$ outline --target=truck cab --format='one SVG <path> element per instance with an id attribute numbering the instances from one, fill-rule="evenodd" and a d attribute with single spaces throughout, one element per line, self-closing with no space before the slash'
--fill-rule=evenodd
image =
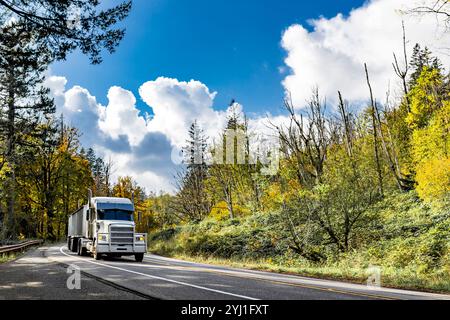
<path id="1" fill-rule="evenodd" d="M 92 253 L 95 259 L 99 259 L 103 256 L 115 256 L 117 257 L 134 255 L 136 261 L 141 262 L 147 249 L 147 235 L 144 233 L 136 233 L 135 229 L 134 214 L 134 206 L 131 200 L 126 198 L 102 197 L 95 197 L 90 199 L 89 203 L 80 210 L 74 213 L 69 221 L 69 239 L 68 244 L 69 248 L 80 255 L 84 255 L 88 252 Z M 73 225 L 78 223 L 81 228 Z"/>

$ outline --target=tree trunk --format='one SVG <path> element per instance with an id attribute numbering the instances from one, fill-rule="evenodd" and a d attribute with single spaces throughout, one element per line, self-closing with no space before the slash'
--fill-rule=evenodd
<path id="1" fill-rule="evenodd" d="M 8 185 L 8 200 L 7 204 L 9 237 L 15 238 L 16 234 L 15 218 L 15 214 L 14 210 L 15 206 L 15 153 L 14 155 L 15 147 L 15 117 L 16 113 L 15 106 L 14 81 L 14 73 L 13 68 L 9 69 L 10 75 L 10 86 L 8 90 L 8 114 L 7 135 L 6 139 L 7 147 L 5 158 L 8 163 L 10 171 Z"/>
<path id="2" fill-rule="evenodd" d="M 369 78 L 369 76 L 366 63 L 365 65 L 364 63 L 366 78 L 370 93 L 371 107 L 371 116 L 372 120 L 374 145 L 374 150 L 376 166 L 378 181 L 378 187 L 380 195 L 383 196 L 384 192 L 383 191 L 383 181 L 380 162 L 378 146 L 377 128 L 376 119 L 376 102 L 374 101 L 373 94 Z"/>

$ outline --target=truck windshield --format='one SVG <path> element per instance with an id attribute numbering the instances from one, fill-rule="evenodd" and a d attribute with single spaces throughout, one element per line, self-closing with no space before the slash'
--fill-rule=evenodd
<path id="1" fill-rule="evenodd" d="M 97 219 L 100 220 L 116 220 L 129 221 L 133 221 L 133 215 L 131 211 L 128 211 L 116 209 L 108 209 L 106 210 L 97 210 Z"/>

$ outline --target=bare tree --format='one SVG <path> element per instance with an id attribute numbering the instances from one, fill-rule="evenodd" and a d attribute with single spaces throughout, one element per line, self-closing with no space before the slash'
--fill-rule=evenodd
<path id="1" fill-rule="evenodd" d="M 450 0 L 429 0 L 422 2 L 424 3 L 406 11 L 406 13 L 411 14 L 426 15 L 431 14 L 435 15 L 438 19 L 442 18 L 445 24 L 447 30 L 450 26 Z"/>
<path id="2" fill-rule="evenodd" d="M 393 53 L 394 60 L 393 65 L 394 70 L 396 74 L 401 80 L 403 85 L 403 89 L 408 111 L 410 110 L 410 103 L 408 94 L 407 77 L 409 69 L 408 59 L 406 49 L 406 35 L 404 21 L 402 21 L 403 43 L 403 52 L 404 66 L 402 69 L 400 66 L 397 57 L 395 53 Z"/>
<path id="3" fill-rule="evenodd" d="M 289 114 L 290 123 L 287 128 L 282 125 L 278 126 L 272 123 L 271 124 L 278 132 L 281 144 L 281 149 L 296 170 L 298 179 L 300 183 L 310 185 L 321 181 L 323 169 L 328 147 L 330 143 L 329 120 L 325 117 L 326 103 L 320 99 L 318 88 L 315 88 L 312 96 L 309 102 L 309 109 L 306 117 L 297 114 L 291 100 L 289 95 L 285 100 L 285 107 Z"/>
<path id="4" fill-rule="evenodd" d="M 104 169 L 103 167 L 104 173 L 104 186 L 106 194 L 107 197 L 111 196 L 111 188 L 112 190 L 111 183 L 111 177 L 113 173 L 114 167 L 114 162 L 110 156 L 107 161 L 104 164 Z"/>
<path id="5" fill-rule="evenodd" d="M 366 76 L 367 83 L 369 90 L 370 94 L 371 112 L 372 123 L 373 133 L 374 152 L 378 181 L 378 186 L 380 195 L 383 195 L 383 180 L 378 145 L 378 135 L 377 116 L 376 116 L 378 112 L 376 103 L 374 100 L 372 89 L 370 82 L 368 70 L 366 64 L 364 64 Z"/>

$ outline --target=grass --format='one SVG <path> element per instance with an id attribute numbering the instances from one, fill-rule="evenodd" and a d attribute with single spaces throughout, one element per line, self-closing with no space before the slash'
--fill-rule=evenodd
<path id="1" fill-rule="evenodd" d="M 21 254 L 13 253 L 8 254 L 4 253 L 6 254 L 0 254 L 0 264 L 1 264 L 13 261 L 17 259 L 21 256 Z"/>
<path id="2" fill-rule="evenodd" d="M 168 256 L 173 258 L 200 263 L 233 267 L 246 269 L 272 272 L 331 280 L 336 280 L 360 284 L 366 284 L 368 276 L 366 269 L 358 268 L 342 268 L 334 266 L 298 267 L 291 267 L 285 266 L 269 261 L 259 260 L 261 261 L 234 259 L 227 259 L 214 257 L 194 256 L 176 253 Z M 421 277 L 409 271 L 403 270 L 383 269 L 381 276 L 382 287 L 413 290 L 438 293 L 450 293 L 450 276 L 427 275 L 426 277 Z"/>
<path id="3" fill-rule="evenodd" d="M 0 254 L 0 264 L 1 264 L 13 261 L 20 258 L 21 257 L 29 250 L 33 248 L 35 248 L 35 246 L 31 246 L 33 247 L 29 247 L 20 252 L 16 252 L 6 253 Z M 53 243 L 60 243 L 61 241 L 58 242 L 56 241 Z M 33 239 L 28 239 L 31 240 L 35 240 Z"/>

